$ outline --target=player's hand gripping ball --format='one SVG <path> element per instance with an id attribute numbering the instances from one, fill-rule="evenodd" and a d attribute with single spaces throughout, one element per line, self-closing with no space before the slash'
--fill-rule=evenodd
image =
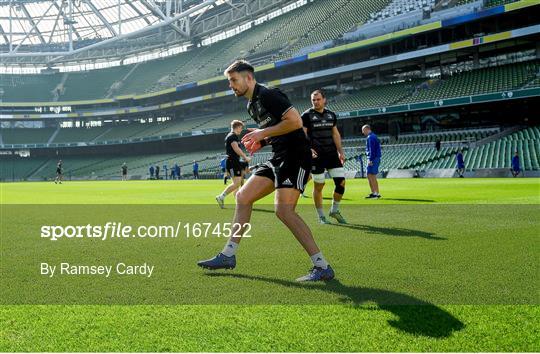
<path id="1" fill-rule="evenodd" d="M 261 149 L 262 146 L 260 141 L 264 139 L 265 138 L 264 133 L 265 132 L 261 129 L 248 128 L 248 133 L 243 137 L 241 141 L 244 146 L 245 146 L 246 150 L 252 154 Z"/>

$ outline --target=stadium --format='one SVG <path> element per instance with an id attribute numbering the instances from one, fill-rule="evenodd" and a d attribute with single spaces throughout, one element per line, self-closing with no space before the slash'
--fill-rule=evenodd
<path id="1" fill-rule="evenodd" d="M 2 289 L 0 299 L 0 351 L 244 352 L 479 351 L 539 351 L 538 244 L 540 192 L 540 0 L 6 0 L 0 2 L 0 236 Z M 301 115 L 312 107 L 312 94 L 319 89 L 336 118 L 346 189 L 333 189 L 335 178 L 328 170 L 322 204 L 329 206 L 336 190 L 343 196 L 341 208 L 348 223 L 317 224 L 313 196 L 316 180 L 308 182 L 296 208 L 336 270 L 335 280 L 299 286 L 293 274 L 302 275 L 307 263 L 275 206 L 279 198 L 265 197 L 253 209 L 250 231 L 253 239 L 242 242 L 237 270 L 216 273 L 199 269 L 196 263 L 223 245 L 221 224 L 232 220 L 236 200 L 231 196 L 218 208 L 215 197 L 224 187 L 224 140 L 236 119 L 246 128 L 260 128 L 224 73 L 236 59 L 251 63 L 258 83 L 279 89 Z M 111 274 L 56 277 L 41 264 L 93 263 L 121 262 L 130 269 L 156 268 L 151 278 Z M 39 234 L 42 225 L 107 225 L 117 233 L 99 240 L 65 234 L 54 242 Z M 121 239 L 118 227 L 129 225 L 178 225 L 185 237 L 145 236 Z M 372 162 L 366 147 L 365 126 L 377 134 L 382 158 L 375 174 L 369 171 Z M 250 154 L 247 184 L 273 155 L 270 145 Z M 378 178 L 382 194 L 367 200 L 369 174 Z"/>

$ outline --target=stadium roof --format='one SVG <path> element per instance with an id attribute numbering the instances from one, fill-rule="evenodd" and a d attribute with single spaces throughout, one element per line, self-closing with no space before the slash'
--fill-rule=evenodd
<path id="1" fill-rule="evenodd" d="M 94 58 L 116 57 L 120 59 L 127 54 L 145 51 L 149 48 L 168 47 L 188 43 L 244 21 L 250 21 L 252 17 L 293 1 L 294 0 L 47 0 L 0 0 L 0 63 L 4 65 L 9 64 L 49 64 L 60 61 L 88 60 Z M 226 11 L 235 12 L 234 16 L 220 16 Z"/>
<path id="2" fill-rule="evenodd" d="M 15 46 L 22 45 L 68 43 L 70 35 L 77 40 L 90 40 L 111 38 L 123 33 L 129 33 L 158 22 L 160 19 L 145 5 L 145 1 L 137 0 L 109 0 L 93 1 L 83 0 L 66 2 L 68 1 L 18 1 L 11 4 L 3 4 L 0 8 L 0 30 L 3 34 L 0 38 L 0 44 L 11 44 Z"/>

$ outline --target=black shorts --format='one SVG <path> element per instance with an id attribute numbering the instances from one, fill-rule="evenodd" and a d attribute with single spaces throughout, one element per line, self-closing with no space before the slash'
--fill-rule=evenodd
<path id="1" fill-rule="evenodd" d="M 61 169 L 57 169 L 56 172 L 57 175 L 61 175 L 62 174 L 62 170 Z"/>
<path id="2" fill-rule="evenodd" d="M 229 173 L 230 177 L 240 177 L 242 172 L 243 168 L 240 161 L 236 159 L 227 159 L 226 164 L 226 168 Z"/>
<path id="3" fill-rule="evenodd" d="M 259 166 L 254 173 L 257 176 L 267 177 L 273 181 L 276 189 L 285 188 L 293 188 L 303 192 L 304 188 L 308 181 L 310 168 L 311 168 L 311 157 L 309 152 L 299 158 L 277 159 L 273 158 Z"/>
<path id="4" fill-rule="evenodd" d="M 325 169 L 328 170 L 336 168 L 342 168 L 343 166 L 340 160 L 337 152 L 333 153 L 330 153 L 318 155 L 317 158 L 314 158 L 311 170 L 311 173 L 315 174 L 319 174 L 324 173 Z"/>

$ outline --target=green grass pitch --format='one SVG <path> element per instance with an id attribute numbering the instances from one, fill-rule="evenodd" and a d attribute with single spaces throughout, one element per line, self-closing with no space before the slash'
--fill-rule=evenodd
<path id="1" fill-rule="evenodd" d="M 325 284 L 295 284 L 294 279 L 306 272 L 310 263 L 298 244 L 272 213 L 271 196 L 260 202 L 253 214 L 253 237 L 241 242 L 236 270 L 212 273 L 197 268 L 195 262 L 221 251 L 224 240 L 217 238 L 111 241 L 39 241 L 34 234 L 39 225 L 64 218 L 81 222 L 121 218 L 132 223 L 167 223 L 178 218 L 194 221 L 229 222 L 235 204 L 230 196 L 225 210 L 218 209 L 213 197 L 223 189 L 222 181 L 134 181 L 124 182 L 6 183 L 0 184 L 1 229 L 0 351 L 303 351 L 540 351 L 539 250 L 540 180 L 522 179 L 408 179 L 380 180 L 382 200 L 365 200 L 367 180 L 349 180 L 341 209 L 351 225 L 317 225 L 311 198 L 302 198 L 298 208 L 336 272 L 336 280 Z M 53 259 L 104 259 L 151 260 L 159 271 L 150 279 L 41 279 L 28 268 L 46 254 Z M 328 180 L 324 201 L 328 209 L 333 185 Z M 311 182 L 306 194 L 311 195 Z"/>

